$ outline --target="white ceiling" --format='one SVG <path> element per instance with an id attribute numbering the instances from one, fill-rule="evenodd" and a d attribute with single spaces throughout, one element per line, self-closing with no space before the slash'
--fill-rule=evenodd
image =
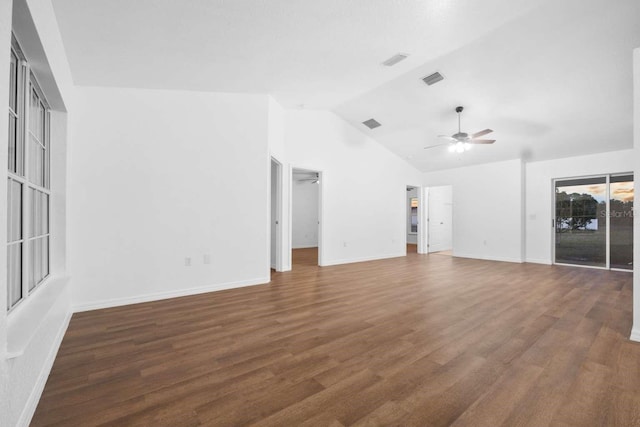
<path id="1" fill-rule="evenodd" d="M 465 45 L 528 10 L 540 1 L 534 0 L 296 0 L 134 0 L 52 0 L 70 62 L 75 83 L 79 85 L 174 89 L 227 92 L 270 93 L 286 107 L 328 108 L 365 92 L 427 61 Z M 382 66 L 381 62 L 399 52 L 411 53 L 410 58 L 391 68 Z"/>
<path id="2" fill-rule="evenodd" d="M 633 147 L 632 123 L 633 103 L 632 50 L 640 45 L 640 0 L 562 0 L 537 8 L 457 50 L 441 56 L 365 94 L 351 100 L 336 108 L 339 114 L 423 171 L 427 171 L 508 159 L 543 160 Z M 457 132 L 457 116 L 454 110 L 459 104 L 465 107 L 462 117 L 462 130 L 471 133 L 487 128 L 496 131 L 484 138 L 498 139 L 494 145 L 478 146 L 461 155 L 449 153 L 446 146 L 425 151 L 423 147 L 440 143 L 437 135 Z M 438 70 L 447 78 L 432 86 L 425 85 L 419 78 Z M 372 117 L 383 124 L 371 131 L 360 123 Z"/>
<path id="3" fill-rule="evenodd" d="M 330 108 L 423 171 L 521 157 L 535 160 L 632 147 L 632 48 L 640 47 L 639 0 L 344 0 L 189 0 L 52 0 L 76 85 L 87 85 L 271 94 L 286 107 Z M 453 134 L 457 125 L 454 107 L 463 104 L 462 129 L 471 132 L 491 127 L 498 142 L 491 146 L 479 146 L 461 156 L 448 153 L 445 147 L 423 151 L 422 147 L 437 143 L 436 134 Z M 409 53 L 410 57 L 392 68 L 379 64 L 398 52 Z M 437 70 L 447 79 L 428 88 L 420 78 Z M 374 117 L 384 125 L 370 132 L 360 122 Z"/>

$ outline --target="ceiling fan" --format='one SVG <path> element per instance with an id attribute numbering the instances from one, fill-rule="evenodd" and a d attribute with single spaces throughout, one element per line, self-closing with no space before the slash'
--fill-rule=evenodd
<path id="1" fill-rule="evenodd" d="M 438 137 L 449 141 L 446 143 L 423 147 L 427 149 L 433 148 L 445 145 L 449 145 L 449 151 L 454 152 L 461 153 L 470 149 L 473 144 L 493 144 L 495 140 L 481 139 L 477 139 L 494 131 L 490 129 L 486 129 L 475 133 L 471 135 L 461 131 L 460 126 L 460 114 L 463 110 L 463 106 L 458 106 L 455 110 L 458 115 L 458 132 L 450 136 L 440 135 Z"/>

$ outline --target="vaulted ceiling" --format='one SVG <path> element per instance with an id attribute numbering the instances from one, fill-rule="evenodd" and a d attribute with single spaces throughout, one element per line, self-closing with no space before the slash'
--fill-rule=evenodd
<path id="1" fill-rule="evenodd" d="M 521 157 L 535 160 L 632 147 L 632 88 L 631 49 L 640 46 L 640 3 L 636 0 L 482 0 L 296 0 L 189 0 L 52 0 L 76 85 L 86 85 L 270 94 L 287 108 L 329 108 L 423 171 Z M 457 125 L 454 107 L 464 105 L 463 129 L 472 132 L 489 127 L 495 130 L 496 145 L 476 147 L 463 155 L 453 155 L 442 147 L 424 151 L 423 147 L 437 143 L 436 135 L 454 133 Z M 427 87 L 419 78 L 439 70 L 446 80 Z M 410 56 L 393 67 L 381 66 L 381 62 L 399 52 Z M 369 131 L 361 122 L 373 117 L 383 126 Z"/>
<path id="2" fill-rule="evenodd" d="M 335 109 L 340 115 L 422 170 L 426 171 L 517 158 L 532 161 L 631 148 L 633 144 L 633 89 L 632 50 L 640 46 L 640 0 L 592 0 L 586 1 L 564 0 L 548 3 L 525 14 L 456 50 L 440 56 L 368 92 L 343 103 Z M 445 146 L 425 150 L 424 147 L 444 142 L 436 135 L 457 133 L 457 116 L 454 110 L 457 105 L 465 106 L 462 116 L 462 130 L 471 133 L 490 128 L 495 132 L 484 137 L 498 140 L 494 145 L 478 146 L 462 154 L 451 154 Z M 431 86 L 424 85 L 421 78 L 435 71 L 442 73 L 446 79 Z M 383 125 L 371 131 L 360 123 L 372 117 Z"/>

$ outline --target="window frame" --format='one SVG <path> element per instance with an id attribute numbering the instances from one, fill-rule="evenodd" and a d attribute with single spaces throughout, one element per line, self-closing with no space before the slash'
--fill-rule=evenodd
<path id="1" fill-rule="evenodd" d="M 7 304 L 6 309 L 9 314 L 21 305 L 51 277 L 51 208 L 50 163 L 51 139 L 50 135 L 51 111 L 50 107 L 13 33 L 10 53 L 18 58 L 16 81 L 17 88 L 16 111 L 11 111 L 9 98 L 8 103 L 9 115 L 14 114 L 17 118 L 17 127 L 15 148 L 16 152 L 21 151 L 21 165 L 17 164 L 17 154 L 14 171 L 7 165 L 7 181 L 9 189 L 11 181 L 21 184 L 20 228 L 21 227 L 20 239 L 10 242 L 13 209 L 9 209 L 10 194 L 7 194 L 8 224 L 7 248 L 14 245 L 21 245 L 20 286 L 21 296 L 14 304 L 13 285 L 9 280 L 9 249 L 7 253 Z M 42 252 L 40 271 L 46 267 L 46 273 L 36 282 L 34 277 L 34 285 L 29 289 L 35 266 L 32 260 L 38 260 L 37 256 L 31 257 L 31 245 L 46 239 L 46 256 Z M 39 167 L 31 168 L 31 152 L 32 136 L 43 151 L 41 168 L 42 178 L 41 182 L 35 182 L 34 171 Z M 31 111 L 32 93 L 36 95 L 38 102 L 38 108 L 42 107 L 42 128 L 41 135 L 35 135 L 31 128 Z M 41 204 L 43 215 L 46 208 L 46 222 L 43 216 L 36 217 L 31 198 L 31 189 L 35 195 L 45 194 L 47 202 Z M 36 220 L 40 220 L 40 227 L 47 229 L 36 235 L 37 228 L 32 226 Z"/>

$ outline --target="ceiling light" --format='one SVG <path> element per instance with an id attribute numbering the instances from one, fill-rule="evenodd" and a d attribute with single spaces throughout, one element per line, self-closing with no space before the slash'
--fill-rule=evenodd
<path id="1" fill-rule="evenodd" d="M 459 142 L 451 143 L 448 148 L 449 152 L 456 153 L 462 153 L 471 149 L 472 148 L 472 144 L 461 141 L 457 141 Z"/>

